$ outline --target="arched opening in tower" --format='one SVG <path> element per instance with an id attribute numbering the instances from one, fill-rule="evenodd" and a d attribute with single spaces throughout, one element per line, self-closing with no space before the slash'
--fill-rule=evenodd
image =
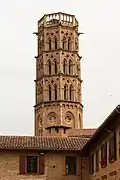
<path id="1" fill-rule="evenodd" d="M 51 50 L 51 39 L 49 39 L 49 50 Z"/>
<path id="2" fill-rule="evenodd" d="M 69 60 L 69 74 L 73 74 L 73 65 L 71 60 Z"/>
<path id="3" fill-rule="evenodd" d="M 49 69 L 49 75 L 51 75 L 51 63 L 50 59 L 48 63 Z"/>
<path id="4" fill-rule="evenodd" d="M 68 41 L 68 50 L 71 50 L 71 38 L 69 36 Z"/>
<path id="5" fill-rule="evenodd" d="M 55 100 L 57 100 L 57 86 L 55 84 Z"/>
<path id="6" fill-rule="evenodd" d="M 55 65 L 54 63 L 55 69 L 55 74 L 57 74 L 57 61 L 55 59 Z"/>
<path id="7" fill-rule="evenodd" d="M 57 49 L 57 38 L 55 36 L 55 49 Z"/>
<path id="8" fill-rule="evenodd" d="M 67 38 L 63 37 L 63 49 L 65 49 L 66 43 L 66 39 Z"/>
<path id="9" fill-rule="evenodd" d="M 66 74 L 67 72 L 67 64 L 66 60 L 64 60 L 63 65 L 63 73 Z"/>
<path id="10" fill-rule="evenodd" d="M 67 100 L 67 86 L 65 84 L 64 89 L 64 100 Z"/>
<path id="11" fill-rule="evenodd" d="M 49 101 L 51 101 L 51 86 L 49 86 Z"/>
<path id="12" fill-rule="evenodd" d="M 70 100 L 74 100 L 74 92 L 72 84 L 71 86 L 70 84 L 69 95 Z"/>

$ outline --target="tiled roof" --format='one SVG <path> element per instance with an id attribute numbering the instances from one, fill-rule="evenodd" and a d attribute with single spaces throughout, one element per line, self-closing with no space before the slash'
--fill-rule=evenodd
<path id="1" fill-rule="evenodd" d="M 69 130 L 68 135 L 70 137 L 90 137 L 95 133 L 97 129 L 72 129 L 74 130 Z"/>
<path id="2" fill-rule="evenodd" d="M 120 105 L 118 105 L 110 114 L 105 120 L 98 128 L 94 134 L 85 145 L 82 150 L 82 151 L 87 150 L 89 150 L 87 149 L 91 146 L 92 142 L 94 144 L 97 140 L 98 142 L 99 137 L 104 134 L 108 134 L 109 130 L 110 131 L 112 132 L 112 128 L 114 128 L 114 125 L 117 121 L 117 123 L 120 121 L 118 121 L 120 118 Z"/>
<path id="3" fill-rule="evenodd" d="M 71 150 L 77 151 L 81 150 L 82 147 L 86 144 L 89 139 L 89 138 L 71 137 L 47 137 L 29 136 L 0 136 L 0 149 L 20 149 L 43 150 L 62 150 L 73 151 Z"/>

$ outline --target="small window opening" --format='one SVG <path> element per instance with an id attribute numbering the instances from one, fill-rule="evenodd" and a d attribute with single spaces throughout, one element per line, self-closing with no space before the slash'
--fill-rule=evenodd
<path id="1" fill-rule="evenodd" d="M 49 39 L 49 50 L 51 50 L 51 39 Z"/>
<path id="2" fill-rule="evenodd" d="M 49 101 L 51 101 L 51 86 L 49 86 Z"/>
<path id="3" fill-rule="evenodd" d="M 55 74 L 57 74 L 57 61 L 55 61 Z"/>
<path id="4" fill-rule="evenodd" d="M 55 129 L 56 133 L 59 133 L 59 129 L 56 127 Z"/>
<path id="5" fill-rule="evenodd" d="M 57 100 L 57 86 L 55 86 L 55 100 Z"/>
<path id="6" fill-rule="evenodd" d="M 55 36 L 55 49 L 57 49 L 57 38 Z"/>
<path id="7" fill-rule="evenodd" d="M 51 75 L 51 63 L 49 59 L 49 75 Z"/>

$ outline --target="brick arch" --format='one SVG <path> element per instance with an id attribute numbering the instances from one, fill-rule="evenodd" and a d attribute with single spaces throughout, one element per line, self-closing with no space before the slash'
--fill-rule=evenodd
<path id="1" fill-rule="evenodd" d="M 75 118 L 72 112 L 68 111 L 65 113 L 64 120 L 64 122 L 67 124 L 72 126 L 72 128 L 75 128 Z"/>
<path id="2" fill-rule="evenodd" d="M 57 114 L 55 112 L 51 112 L 47 115 L 47 119 L 49 124 L 54 125 L 57 123 Z"/>

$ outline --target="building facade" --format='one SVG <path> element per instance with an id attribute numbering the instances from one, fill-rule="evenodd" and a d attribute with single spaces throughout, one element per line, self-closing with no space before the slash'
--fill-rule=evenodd
<path id="1" fill-rule="evenodd" d="M 38 52 L 36 59 L 36 78 L 35 83 L 36 91 L 35 98 L 36 96 L 35 113 L 35 136 L 0 136 L 0 180 L 69 180 L 120 180 L 120 105 L 116 107 L 103 123 L 98 129 L 83 129 L 83 111 L 81 86 L 82 82 L 81 77 L 81 68 L 80 64 L 81 56 L 78 54 L 79 50 L 79 40 L 78 23 L 74 15 L 62 13 L 55 13 L 51 14 L 45 15 L 38 21 L 38 32 L 34 32 L 37 36 Z"/>
<path id="2" fill-rule="evenodd" d="M 81 76 L 81 72 L 80 61 L 81 57 L 78 53 L 79 49 L 79 37 L 80 33 L 78 33 L 78 23 L 74 15 L 71 15 L 63 13 L 55 13 L 53 14 L 44 15 L 38 22 L 38 32 L 36 33 L 37 37 L 38 45 L 38 54 L 36 58 L 36 78 L 35 82 L 36 88 L 36 94 L 35 117 L 35 135 L 37 136 L 41 135 L 58 136 L 66 136 L 68 129 L 83 129 L 83 109 L 81 91 L 81 82 L 82 84 Z"/>

